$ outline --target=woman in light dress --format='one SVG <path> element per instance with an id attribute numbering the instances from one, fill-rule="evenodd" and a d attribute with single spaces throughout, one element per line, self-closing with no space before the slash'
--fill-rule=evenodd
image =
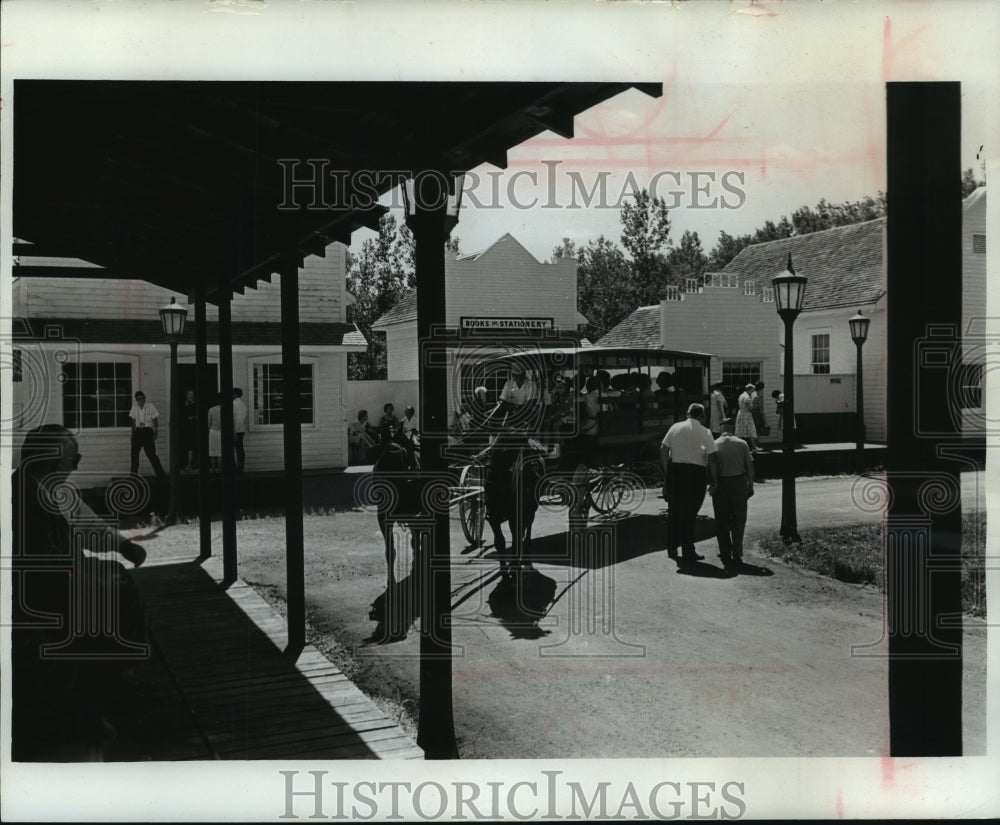
<path id="1" fill-rule="evenodd" d="M 221 426 L 221 408 L 218 398 L 215 404 L 208 410 L 208 441 L 210 464 L 209 468 L 211 472 L 221 472 L 221 466 L 222 447 Z"/>
<path id="2" fill-rule="evenodd" d="M 753 384 L 748 384 L 738 399 L 738 409 L 735 432 L 736 436 L 747 441 L 752 451 L 757 452 L 758 450 L 756 443 L 757 433 L 752 410 L 752 398 L 755 388 Z"/>

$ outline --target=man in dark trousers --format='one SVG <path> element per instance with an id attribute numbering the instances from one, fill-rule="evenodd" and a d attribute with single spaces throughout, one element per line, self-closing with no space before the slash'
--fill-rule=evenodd
<path id="1" fill-rule="evenodd" d="M 704 501 L 707 484 L 707 469 L 709 458 L 716 450 L 716 444 L 710 432 L 703 424 L 705 410 L 702 404 L 694 403 L 689 406 L 686 419 L 671 426 L 661 444 L 661 456 L 666 478 L 666 488 L 669 510 L 668 554 L 676 559 L 679 546 L 682 550 L 682 559 L 688 563 L 705 558 L 695 552 L 695 526 L 697 515 Z"/>
<path id="2" fill-rule="evenodd" d="M 130 472 L 134 475 L 138 473 L 139 459 L 140 450 L 144 450 L 149 461 L 157 477 L 162 479 L 166 476 L 156 452 L 156 441 L 158 433 L 158 411 L 152 403 L 147 403 L 144 393 L 140 390 L 134 394 L 135 402 L 129 414 L 131 421 L 131 459 Z"/>
<path id="3" fill-rule="evenodd" d="M 754 463 L 748 443 L 734 435 L 734 422 L 732 418 L 722 421 L 722 433 L 715 443 L 716 451 L 709 456 L 709 491 L 712 498 L 721 560 L 727 569 L 737 570 L 742 562 L 744 533 L 747 517 L 747 501 L 754 493 Z"/>

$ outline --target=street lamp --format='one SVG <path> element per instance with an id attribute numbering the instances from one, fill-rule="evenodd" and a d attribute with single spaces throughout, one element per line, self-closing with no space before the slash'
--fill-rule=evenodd
<path id="1" fill-rule="evenodd" d="M 870 321 L 859 309 L 857 314 L 849 319 L 849 325 L 852 339 L 856 345 L 857 356 L 856 369 L 857 426 L 856 439 L 856 472 L 860 473 L 863 468 L 863 458 L 865 438 L 864 412 L 863 407 L 862 348 L 867 338 Z"/>
<path id="2" fill-rule="evenodd" d="M 172 296 L 170 304 L 158 310 L 164 334 L 170 346 L 170 448 L 169 453 L 170 469 L 169 508 L 166 520 L 169 525 L 177 522 L 177 510 L 179 495 L 180 434 L 180 402 L 178 389 L 177 348 L 183 332 L 188 311 L 186 307 L 178 306 Z"/>
<path id="3" fill-rule="evenodd" d="M 424 171 L 411 178 L 405 179 L 401 188 L 404 204 L 405 219 L 408 224 L 417 217 L 418 206 L 429 209 L 438 209 L 443 206 L 445 213 L 445 232 L 447 237 L 457 224 L 463 198 L 464 174 L 451 174 L 451 181 L 446 173 L 434 171 Z M 429 191 L 427 183 L 431 183 Z"/>
<path id="4" fill-rule="evenodd" d="M 801 541 L 797 531 L 794 464 L 795 434 L 793 358 L 793 325 L 802 308 L 807 278 L 795 274 L 789 252 L 785 271 L 772 278 L 777 311 L 784 324 L 785 345 L 784 360 L 783 456 L 782 509 L 780 533 L 785 542 Z"/>

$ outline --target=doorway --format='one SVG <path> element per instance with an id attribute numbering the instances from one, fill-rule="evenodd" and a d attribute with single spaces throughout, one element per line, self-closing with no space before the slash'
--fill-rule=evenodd
<path id="1" fill-rule="evenodd" d="M 190 363 L 178 363 L 178 387 L 173 390 L 179 393 L 179 401 L 182 409 L 187 390 L 194 390 L 197 398 L 205 402 L 205 410 L 212 406 L 219 391 L 218 376 L 218 364 L 211 363 L 207 364 L 206 376 L 199 386 L 197 379 L 197 371 L 196 364 Z"/>

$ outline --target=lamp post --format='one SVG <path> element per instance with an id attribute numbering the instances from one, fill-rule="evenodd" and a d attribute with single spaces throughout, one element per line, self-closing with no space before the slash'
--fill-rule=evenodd
<path id="1" fill-rule="evenodd" d="M 863 460 L 865 437 L 865 431 L 863 401 L 862 348 L 867 338 L 870 321 L 860 310 L 848 320 L 852 339 L 856 345 L 857 358 L 856 365 L 856 399 L 857 413 L 856 436 L 856 459 L 855 466 L 856 472 L 860 474 L 863 468 Z"/>
<path id="2" fill-rule="evenodd" d="M 772 278 L 777 311 L 784 324 L 785 350 L 784 355 L 784 378 L 782 511 L 780 533 L 785 542 L 801 541 L 797 531 L 794 460 L 795 438 L 793 352 L 793 325 L 802 308 L 807 278 L 795 274 L 789 252 L 785 271 Z"/>
<path id="3" fill-rule="evenodd" d="M 158 310 L 164 334 L 170 346 L 170 447 L 169 451 L 170 471 L 169 506 L 166 522 L 170 524 L 176 524 L 179 494 L 179 475 L 180 453 L 179 437 L 180 429 L 180 402 L 177 384 L 178 382 L 177 355 L 178 345 L 183 332 L 188 312 L 187 308 L 176 304 L 172 296 L 170 304 Z"/>

